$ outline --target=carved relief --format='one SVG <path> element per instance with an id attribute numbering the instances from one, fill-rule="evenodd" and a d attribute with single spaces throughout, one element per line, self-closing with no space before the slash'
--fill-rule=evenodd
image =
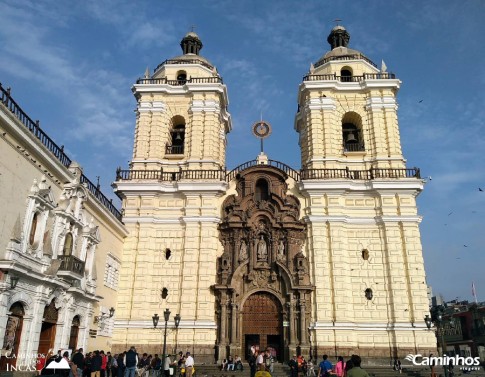
<path id="1" fill-rule="evenodd" d="M 231 303 L 237 308 L 242 308 L 244 299 L 259 291 L 272 292 L 284 305 L 281 315 L 287 321 L 292 317 L 292 323 L 302 325 L 310 323 L 307 310 L 310 306 L 310 294 L 303 303 L 304 312 L 300 319 L 300 309 L 294 311 L 290 315 L 290 308 L 293 303 L 292 297 L 302 297 L 314 289 L 310 282 L 307 258 L 302 251 L 306 235 L 306 224 L 299 219 L 300 204 L 297 198 L 287 194 L 286 173 L 272 166 L 256 166 L 242 171 L 237 177 L 236 189 L 238 195 L 232 195 L 225 199 L 222 209 L 222 220 L 219 226 L 220 238 L 224 251 L 218 261 L 217 282 L 213 287 L 217 298 L 215 311 L 226 315 L 216 317 L 221 335 L 218 344 L 222 347 L 230 343 L 242 345 L 243 337 L 241 319 L 231 310 L 227 310 L 223 303 L 231 291 Z M 285 333 L 285 344 L 291 343 L 288 333 Z M 300 334 L 296 337 L 306 343 L 304 336 Z M 224 338 L 223 334 L 233 334 L 230 339 Z M 296 328 L 291 328 L 291 332 L 297 332 Z"/>

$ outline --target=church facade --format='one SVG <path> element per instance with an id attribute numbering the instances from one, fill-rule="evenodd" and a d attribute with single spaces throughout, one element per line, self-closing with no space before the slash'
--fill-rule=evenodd
<path id="1" fill-rule="evenodd" d="M 301 169 L 296 170 L 281 162 L 271 160 L 264 153 L 230 171 L 225 170 L 226 136 L 232 128 L 227 89 L 214 65 L 199 54 L 203 43 L 195 33 L 189 32 L 180 43 L 184 54 L 165 61 L 134 84 L 133 91 L 138 104 L 133 157 L 128 170 L 118 170 L 114 188 L 123 201 L 124 222 L 129 234 L 124 243 L 116 318 L 112 342 L 114 353 L 134 345 L 142 352 L 160 353 L 164 334 L 152 322 L 153 315 L 168 311 L 167 353 L 180 350 L 193 352 L 199 361 L 213 361 L 232 355 L 246 356 L 251 346 L 271 348 L 279 360 L 285 360 L 294 353 L 313 356 L 358 354 L 368 358 L 384 358 L 436 351 L 435 335 L 426 328 L 424 317 L 429 312 L 416 200 L 423 187 L 418 168 L 406 168 L 400 141 L 396 96 L 401 83 L 393 74 L 379 68 L 362 53 L 348 47 L 350 36 L 343 26 L 336 26 L 327 38 L 331 49 L 311 67 L 298 88 L 298 110 L 294 120 L 301 153 Z M 260 122 L 255 128 L 262 138 L 269 130 L 268 123 Z"/>

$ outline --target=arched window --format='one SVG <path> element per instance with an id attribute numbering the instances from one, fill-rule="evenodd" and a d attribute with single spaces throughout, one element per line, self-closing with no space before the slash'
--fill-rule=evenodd
<path id="1" fill-rule="evenodd" d="M 170 132 L 170 144 L 167 144 L 166 150 L 166 154 L 184 154 L 185 130 L 185 122 L 184 118 L 180 116 L 177 116 L 172 119 L 173 126 Z"/>
<path id="2" fill-rule="evenodd" d="M 342 122 L 342 130 L 343 148 L 344 152 L 356 152 L 365 151 L 362 132 L 362 121 L 360 115 L 354 112 L 349 112 L 344 115 Z"/>
<path id="3" fill-rule="evenodd" d="M 269 189 L 268 182 L 264 179 L 260 179 L 256 182 L 255 191 L 255 201 L 269 200 Z"/>
<path id="4" fill-rule="evenodd" d="M 350 67 L 345 67 L 341 69 L 341 81 L 344 82 L 351 82 L 352 80 L 352 71 Z"/>
<path id="5" fill-rule="evenodd" d="M 187 80 L 187 75 L 185 71 L 181 71 L 177 72 L 177 77 L 176 79 L 178 84 L 181 85 L 185 84 Z"/>
<path id="6" fill-rule="evenodd" d="M 65 237 L 65 239 L 63 249 L 63 255 L 70 255 L 72 254 L 73 244 L 73 238 L 72 233 L 68 232 Z"/>
<path id="7" fill-rule="evenodd" d="M 32 221 L 31 226 L 29 237 L 29 244 L 32 245 L 34 244 L 37 226 L 38 218 L 38 213 L 36 212 L 33 217 Z"/>

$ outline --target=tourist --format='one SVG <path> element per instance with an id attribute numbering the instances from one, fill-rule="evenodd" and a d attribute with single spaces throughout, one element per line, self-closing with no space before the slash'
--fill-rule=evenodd
<path id="1" fill-rule="evenodd" d="M 90 365 L 91 373 L 91 377 L 100 377 L 100 373 L 102 364 L 102 358 L 99 351 L 97 349 L 95 352 L 94 350 L 94 355 L 91 360 L 91 367 Z"/>
<path id="2" fill-rule="evenodd" d="M 134 346 L 132 346 L 129 351 L 125 354 L 124 358 L 123 363 L 125 366 L 125 377 L 135 377 L 135 373 L 136 367 L 138 363 L 138 356 L 137 354 Z"/>
<path id="3" fill-rule="evenodd" d="M 369 374 L 365 370 L 361 368 L 361 360 L 360 356 L 356 355 L 352 355 L 351 360 L 353 364 L 353 365 L 352 369 L 347 372 L 347 377 L 369 377 Z"/>
<path id="4" fill-rule="evenodd" d="M 298 363 L 297 356 L 298 355 L 294 354 L 292 359 L 288 362 L 288 364 L 290 368 L 291 377 L 298 377 Z"/>
<path id="5" fill-rule="evenodd" d="M 324 354 L 322 358 L 322 360 L 319 365 L 318 377 L 322 376 L 325 377 L 329 377 L 333 367 L 331 362 L 328 359 L 328 355 Z"/>
<path id="6" fill-rule="evenodd" d="M 250 367 L 250 377 L 255 377 L 257 366 L 257 360 L 258 352 L 255 350 L 251 355 L 249 358 L 248 362 Z"/>
<path id="7" fill-rule="evenodd" d="M 186 377 L 192 377 L 194 366 L 195 363 L 193 358 L 190 353 L 191 352 L 186 352 L 185 367 L 185 369 Z"/>
<path id="8" fill-rule="evenodd" d="M 346 364 L 342 356 L 338 356 L 338 360 L 335 366 L 335 373 L 337 377 L 343 377 L 345 372 L 345 368 Z"/>

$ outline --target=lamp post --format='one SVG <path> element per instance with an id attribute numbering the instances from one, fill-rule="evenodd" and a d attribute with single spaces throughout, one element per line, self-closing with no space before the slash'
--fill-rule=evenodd
<path id="1" fill-rule="evenodd" d="M 446 345 L 444 335 L 444 323 L 445 325 L 443 314 L 444 316 L 444 310 L 443 306 L 439 305 L 431 309 L 431 318 L 426 314 L 424 320 L 428 329 L 431 329 L 432 324 L 436 325 L 437 332 L 436 334 L 440 344 L 441 348 L 441 352 L 439 356 L 444 357 L 446 350 Z M 443 364 L 444 373 L 445 377 L 448 377 L 448 366 Z M 452 317 L 449 322 L 451 327 L 454 327 L 454 321 Z"/>
<path id="2" fill-rule="evenodd" d="M 174 318 L 176 331 L 175 338 L 175 347 L 174 352 L 175 354 L 177 350 L 178 334 L 178 329 L 180 322 L 181 318 L 180 314 L 176 314 Z"/>
<path id="3" fill-rule="evenodd" d="M 166 346 L 167 328 L 167 327 L 171 312 L 167 307 L 164 312 L 164 319 L 165 323 L 164 328 L 164 338 L 163 342 L 162 359 L 162 369 L 165 373 L 165 370 Z M 154 328 L 158 328 L 157 327 L 159 321 L 159 318 L 158 314 L 154 314 L 152 317 Z M 181 318 L 180 314 L 178 314 L 174 317 L 175 323 L 175 327 L 178 328 Z"/>

